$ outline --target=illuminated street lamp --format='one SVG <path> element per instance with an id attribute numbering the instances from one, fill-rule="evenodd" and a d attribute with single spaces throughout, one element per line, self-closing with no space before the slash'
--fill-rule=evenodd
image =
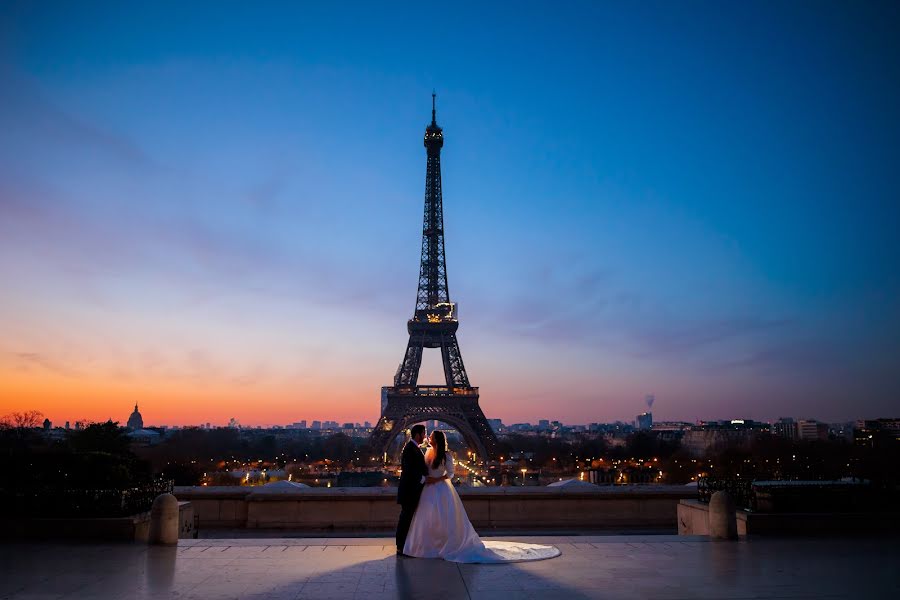
<path id="1" fill-rule="evenodd" d="M 525 476 L 527 472 L 527 470 L 526 468 L 522 468 L 521 470 L 522 474 L 522 485 L 525 486 Z"/>

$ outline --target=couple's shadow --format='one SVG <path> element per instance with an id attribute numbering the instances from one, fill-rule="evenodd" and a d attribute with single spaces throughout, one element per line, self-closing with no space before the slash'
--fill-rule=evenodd
<path id="1" fill-rule="evenodd" d="M 385 592 L 393 592 L 395 597 L 401 599 L 416 599 L 437 597 L 446 600 L 460 598 L 467 599 L 488 594 L 506 596 L 513 594 L 560 597 L 564 596 L 568 600 L 587 600 L 588 596 L 555 577 L 547 577 L 543 569 L 537 570 L 525 567 L 526 563 L 482 564 L 460 564 L 439 559 L 428 559 L 393 557 L 385 560 L 395 560 L 393 584 L 393 589 L 385 588 Z"/>
<path id="2" fill-rule="evenodd" d="M 435 597 L 434 592 L 439 592 L 437 597 L 444 598 L 469 598 L 467 589 L 456 564 L 440 559 L 428 559 L 396 556 L 395 560 L 393 586 L 398 598 L 412 598 Z"/>

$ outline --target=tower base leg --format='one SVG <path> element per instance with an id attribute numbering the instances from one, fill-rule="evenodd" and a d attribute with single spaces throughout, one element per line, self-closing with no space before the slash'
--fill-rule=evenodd
<path id="1" fill-rule="evenodd" d="M 459 431 L 468 446 L 475 452 L 479 459 L 488 460 L 496 456 L 498 444 L 497 439 L 478 403 L 479 396 L 476 388 L 437 388 L 425 386 L 408 390 L 393 388 L 382 388 L 382 414 L 370 438 L 373 449 L 383 454 L 389 451 L 391 444 L 397 436 L 416 423 L 429 420 L 436 420 L 446 423 Z"/>

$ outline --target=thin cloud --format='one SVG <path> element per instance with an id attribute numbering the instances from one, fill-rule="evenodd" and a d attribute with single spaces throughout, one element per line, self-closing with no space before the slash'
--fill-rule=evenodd
<path id="1" fill-rule="evenodd" d="M 751 336 L 764 332 L 769 332 L 785 326 L 789 322 L 783 319 L 774 319 L 750 315 L 738 315 L 725 318 L 713 319 L 702 319 L 686 324 L 670 325 L 666 324 L 650 325 L 641 325 L 631 330 L 631 337 L 637 347 L 634 351 L 635 356 L 643 358 L 665 357 L 683 353 L 689 353 L 722 342 Z"/>
<path id="2" fill-rule="evenodd" d="M 51 356 L 41 352 L 17 352 L 11 354 L 14 361 L 15 367 L 20 370 L 29 371 L 35 368 L 53 373 L 54 374 L 72 378 L 79 376 L 78 372 L 63 362 Z"/>
<path id="3" fill-rule="evenodd" d="M 88 149 L 99 151 L 105 156 L 126 164 L 139 167 L 158 167 L 157 163 L 136 143 L 127 136 L 113 132 L 106 128 L 76 115 L 48 101 L 40 89 L 31 79 L 16 72 L 10 66 L 0 64 L 0 103 L 5 107 L 0 113 L 0 121 L 8 140 L 15 137 L 60 144 L 81 151 Z"/>
<path id="4" fill-rule="evenodd" d="M 647 293 L 624 289 L 610 270 L 603 268 L 578 269 L 576 264 L 562 268 L 538 267 L 523 276 L 523 280 L 540 282 L 531 294 L 521 294 L 519 299 L 487 299 L 488 313 L 478 318 L 478 324 L 505 335 L 513 334 L 541 344 L 575 344 L 588 350 L 610 351 L 637 359 L 657 363 L 681 362 L 699 364 L 700 368 L 718 365 L 727 369 L 732 361 L 735 365 L 749 353 L 758 352 L 762 342 L 780 338 L 787 344 L 798 332 L 792 319 L 761 314 L 737 313 L 706 317 L 675 313 L 660 300 Z M 712 349 L 719 353 L 717 357 L 708 357 Z"/>

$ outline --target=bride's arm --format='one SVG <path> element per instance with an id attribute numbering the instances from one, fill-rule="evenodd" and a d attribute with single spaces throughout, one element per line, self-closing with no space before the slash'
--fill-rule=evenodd
<path id="1" fill-rule="evenodd" d="M 446 476 L 451 480 L 455 473 L 455 466 L 454 459 L 448 451 L 445 458 L 445 464 Z"/>

